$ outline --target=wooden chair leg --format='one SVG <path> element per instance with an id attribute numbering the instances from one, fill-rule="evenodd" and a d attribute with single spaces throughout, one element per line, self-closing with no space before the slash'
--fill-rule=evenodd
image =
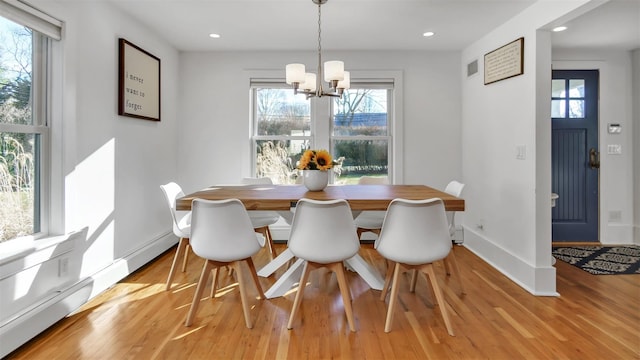
<path id="1" fill-rule="evenodd" d="M 182 272 L 185 272 L 188 261 L 189 254 L 190 252 L 190 244 L 187 242 L 184 253 L 184 255 L 182 267 Z"/>
<path id="2" fill-rule="evenodd" d="M 417 282 L 418 275 L 417 270 L 414 269 L 410 271 L 412 272 L 410 284 L 410 292 L 414 293 Z"/>
<path id="3" fill-rule="evenodd" d="M 246 327 L 251 329 L 253 326 L 250 315 L 250 310 L 246 290 L 246 286 L 244 282 L 241 265 L 239 261 L 235 261 L 232 266 L 234 267 L 237 274 L 237 279 L 239 286 L 240 290 L 241 300 L 245 321 Z"/>
<path id="4" fill-rule="evenodd" d="M 196 289 L 190 310 L 188 314 L 185 322 L 185 326 L 191 326 L 196 313 L 207 281 L 211 270 L 213 266 L 213 263 L 209 261 L 206 261 L 203 267 L 203 269 L 198 283 Z"/>
<path id="5" fill-rule="evenodd" d="M 423 272 L 428 275 L 429 279 L 439 306 L 441 314 L 445 323 L 448 332 L 450 336 L 455 336 L 453 330 L 451 322 L 446 308 L 448 304 L 446 304 L 440 287 L 437 280 L 433 266 L 433 264 L 427 264 L 422 267 Z"/>
<path id="6" fill-rule="evenodd" d="M 302 300 L 307 280 L 309 276 L 311 269 L 309 262 L 305 262 L 302 275 L 299 283 L 298 288 L 294 302 L 291 312 L 287 327 L 289 329 L 293 329 L 293 322 L 298 311 L 300 304 Z"/>
<path id="7" fill-rule="evenodd" d="M 344 267 L 342 262 L 338 262 L 327 265 L 332 271 L 336 273 L 338 283 L 343 300 L 343 304 L 347 318 L 348 323 L 351 331 L 354 332 L 356 331 L 355 324 L 352 307 L 350 292 L 349 286 L 345 276 Z"/>
<path id="8" fill-rule="evenodd" d="M 189 241 L 189 239 L 187 238 L 181 238 L 179 241 L 178 245 L 170 270 L 167 281 L 166 288 L 167 291 L 170 290 L 172 284 L 173 278 L 175 274 L 175 270 L 178 260 L 183 252 L 186 252 Z"/>
<path id="9" fill-rule="evenodd" d="M 220 267 L 215 267 L 212 271 L 212 276 L 213 276 L 210 293 L 210 297 L 211 299 L 215 298 L 215 294 L 217 289 L 218 280 L 218 276 L 220 272 Z"/>
<path id="10" fill-rule="evenodd" d="M 272 235 L 268 226 L 266 226 L 265 229 L 265 234 L 266 240 L 269 246 L 270 256 L 271 256 L 271 260 L 275 259 L 277 257 L 277 253 L 274 245 Z"/>
<path id="11" fill-rule="evenodd" d="M 451 269 L 452 267 L 457 278 L 461 289 L 461 294 L 466 294 L 466 291 L 463 283 L 463 279 L 459 269 L 458 263 L 455 254 L 453 250 L 450 253 L 444 260 L 445 267 L 450 261 L 451 265 Z"/>
<path id="12" fill-rule="evenodd" d="M 266 297 L 260 284 L 259 280 L 255 266 L 251 257 L 250 257 L 246 259 L 250 272 L 259 295 L 259 299 L 266 299 Z"/>
<path id="13" fill-rule="evenodd" d="M 357 231 L 356 229 L 358 239 L 360 239 L 363 232 L 365 232 L 365 229 L 358 227 L 357 226 Z"/>
<path id="14" fill-rule="evenodd" d="M 396 305 L 399 287 L 399 282 L 400 264 L 396 263 L 395 265 L 392 285 L 390 298 L 389 305 L 386 317 L 385 326 L 385 332 L 387 333 L 391 331 L 391 327 L 393 320 L 394 310 Z"/>
<path id="15" fill-rule="evenodd" d="M 393 274 L 395 266 L 395 263 L 388 260 L 386 260 L 387 265 L 387 269 L 384 283 L 380 298 L 381 301 L 385 301 L 386 295 L 387 295 Z"/>

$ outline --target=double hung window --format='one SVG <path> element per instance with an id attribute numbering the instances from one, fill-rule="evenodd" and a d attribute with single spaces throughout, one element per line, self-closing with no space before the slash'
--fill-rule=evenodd
<path id="1" fill-rule="evenodd" d="M 393 81 L 383 81 L 360 83 L 352 80 L 352 89 L 346 90 L 341 98 L 327 97 L 307 100 L 304 95 L 294 95 L 290 87 L 283 82 L 264 82 L 252 81 L 252 119 L 253 173 L 259 177 L 270 177 L 275 183 L 286 184 L 295 183 L 300 175 L 296 169 L 296 165 L 305 149 L 328 149 L 339 166 L 334 167 L 333 183 L 344 184 L 356 183 L 361 176 L 390 176 L 392 172 L 391 161 L 392 157 Z"/>
<path id="2" fill-rule="evenodd" d="M 0 1 L 0 179 L 0 242 L 26 237 L 35 238 L 46 235 L 48 228 L 48 181 L 50 154 L 50 130 L 48 117 L 50 100 L 49 89 L 50 48 L 52 39 L 60 36 L 61 24 L 43 20 L 46 15 L 28 7 L 22 3 L 17 3 L 19 7 Z"/>

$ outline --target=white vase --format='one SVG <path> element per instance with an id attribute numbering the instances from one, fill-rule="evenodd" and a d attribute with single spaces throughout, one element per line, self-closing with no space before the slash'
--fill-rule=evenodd
<path id="1" fill-rule="evenodd" d="M 309 191 L 321 191 L 328 185 L 328 181 L 329 177 L 328 171 L 314 170 L 303 170 L 303 183 Z"/>

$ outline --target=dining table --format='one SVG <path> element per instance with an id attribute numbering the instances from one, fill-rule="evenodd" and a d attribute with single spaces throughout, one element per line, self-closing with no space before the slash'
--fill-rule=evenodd
<path id="1" fill-rule="evenodd" d="M 376 211 L 385 210 L 393 199 L 400 198 L 414 200 L 437 198 L 443 199 L 446 211 L 464 211 L 465 203 L 463 199 L 425 185 L 401 185 L 397 184 L 389 185 L 330 185 L 321 191 L 308 191 L 304 185 L 250 184 L 252 185 L 231 184 L 211 186 L 186 195 L 176 200 L 176 210 L 183 211 L 190 211 L 193 199 L 221 200 L 228 199 L 239 199 L 248 211 L 257 210 L 267 210 L 279 212 L 284 217 L 294 211 L 298 200 L 304 198 L 316 200 L 328 200 L 343 199 L 347 201 L 355 216 L 362 211 Z M 283 296 L 298 282 L 303 269 L 304 260 L 298 258 L 276 281 L 265 293 L 267 298 Z M 382 290 L 384 281 L 379 272 L 363 259 L 360 255 L 356 255 L 345 261 L 345 265 L 350 269 L 358 273 L 372 289 Z M 258 271 L 258 275 L 262 277 L 269 277 L 278 269 L 288 263 L 295 257 L 288 248 Z"/>

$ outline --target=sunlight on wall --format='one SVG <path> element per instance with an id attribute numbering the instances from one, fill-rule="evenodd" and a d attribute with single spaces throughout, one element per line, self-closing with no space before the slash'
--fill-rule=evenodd
<path id="1" fill-rule="evenodd" d="M 114 252 L 114 226 L 113 221 L 115 202 L 115 139 L 112 138 L 78 164 L 73 172 L 66 177 L 66 199 L 68 212 L 65 217 L 69 222 L 66 228 L 73 229 L 88 226 L 89 230 L 84 248 L 83 258 L 80 274 L 81 278 L 92 274 L 113 262 Z"/>

